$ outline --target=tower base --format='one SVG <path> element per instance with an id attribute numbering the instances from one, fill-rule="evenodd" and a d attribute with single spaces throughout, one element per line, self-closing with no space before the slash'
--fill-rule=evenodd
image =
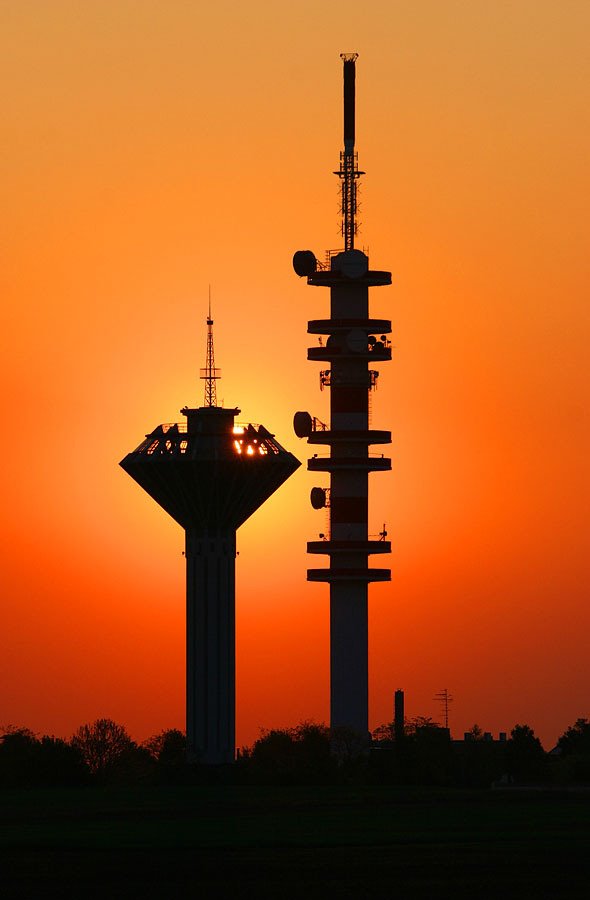
<path id="1" fill-rule="evenodd" d="M 187 721 L 187 757 L 189 761 L 210 764 L 227 764 L 234 762 L 235 752 L 235 571 L 236 537 L 234 530 L 220 534 L 198 533 L 187 528 L 186 535 L 187 598 Z"/>

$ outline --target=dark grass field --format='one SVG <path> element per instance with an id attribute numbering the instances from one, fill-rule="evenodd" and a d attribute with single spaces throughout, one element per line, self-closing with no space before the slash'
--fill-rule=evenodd
<path id="1" fill-rule="evenodd" d="M 590 898 L 590 792 L 526 791 L 472 791 L 383 787 L 346 787 L 282 788 L 220 786 L 204 787 L 1 791 L 0 796 L 0 898 L 184 897 L 205 898 L 379 898 L 383 897 L 426 898 Z"/>

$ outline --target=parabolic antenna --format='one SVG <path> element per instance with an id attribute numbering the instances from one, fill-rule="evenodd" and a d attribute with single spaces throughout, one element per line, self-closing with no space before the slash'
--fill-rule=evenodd
<path id="1" fill-rule="evenodd" d="M 293 259 L 293 268 L 297 275 L 301 277 L 313 274 L 317 268 L 317 260 L 313 252 L 309 250 L 300 250 L 295 252 Z"/>
<path id="2" fill-rule="evenodd" d="M 305 411 L 299 411 L 294 414 L 293 425 L 296 436 L 300 438 L 310 437 L 313 429 L 313 423 L 311 415 Z"/>
<path id="3" fill-rule="evenodd" d="M 326 489 L 319 487 L 312 487 L 310 494 L 310 501 L 313 508 L 317 510 L 321 509 L 326 507 Z"/>

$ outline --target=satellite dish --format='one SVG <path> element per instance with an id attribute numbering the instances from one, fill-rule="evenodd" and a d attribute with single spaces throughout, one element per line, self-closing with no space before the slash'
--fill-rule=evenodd
<path id="1" fill-rule="evenodd" d="M 368 258 L 361 250 L 349 250 L 339 255 L 341 256 L 339 267 L 341 272 L 345 277 L 354 279 L 362 277 L 368 270 Z"/>
<path id="2" fill-rule="evenodd" d="M 368 348 L 367 334 L 361 329 L 351 329 L 346 336 L 346 343 L 349 350 L 354 353 L 359 353 L 366 352 Z"/>
<path id="3" fill-rule="evenodd" d="M 310 437 L 313 429 L 313 423 L 311 415 L 305 411 L 300 411 L 295 413 L 293 421 L 293 425 L 296 436 L 300 438 Z"/>
<path id="4" fill-rule="evenodd" d="M 317 510 L 321 509 L 326 507 L 326 492 L 324 488 L 318 487 L 312 487 L 310 494 L 310 501 L 313 508 Z"/>
<path id="5" fill-rule="evenodd" d="M 293 257 L 293 268 L 297 275 L 301 277 L 313 274 L 317 269 L 317 260 L 313 252 L 309 250 L 298 250 Z"/>

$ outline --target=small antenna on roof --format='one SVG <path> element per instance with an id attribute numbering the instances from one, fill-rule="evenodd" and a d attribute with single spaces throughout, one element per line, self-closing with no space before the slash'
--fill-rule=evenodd
<path id="1" fill-rule="evenodd" d="M 216 381 L 220 379 L 221 375 L 221 370 L 215 367 L 213 332 L 213 321 L 211 311 L 211 287 L 209 284 L 209 295 L 207 325 L 207 339 L 206 362 L 205 368 L 201 369 L 200 374 L 200 378 L 205 381 L 204 402 L 204 407 L 217 407 Z"/>
<path id="2" fill-rule="evenodd" d="M 442 706 L 444 717 L 444 726 L 448 731 L 449 725 L 449 706 L 453 701 L 454 699 L 447 688 L 445 688 L 437 693 L 434 698 L 440 702 Z"/>

